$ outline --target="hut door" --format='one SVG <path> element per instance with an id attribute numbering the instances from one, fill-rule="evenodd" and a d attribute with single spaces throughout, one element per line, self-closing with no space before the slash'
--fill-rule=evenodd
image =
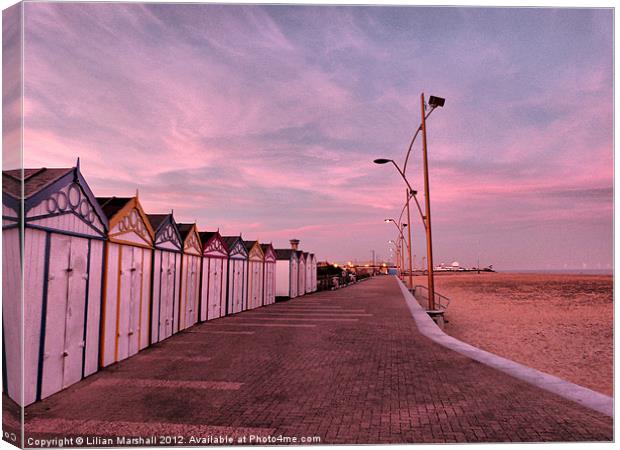
<path id="1" fill-rule="evenodd" d="M 139 351 L 141 321 L 142 285 L 143 263 L 143 256 L 144 250 L 137 247 L 132 247 L 132 257 L 130 269 L 130 282 L 131 286 L 130 290 L 131 294 L 130 299 L 129 322 L 128 343 L 129 352 L 128 356 L 135 354 Z"/>
<path id="2" fill-rule="evenodd" d="M 84 321 L 87 274 L 88 239 L 53 234 L 51 239 L 46 317 L 43 378 L 41 388 L 41 398 L 46 397 L 82 379 L 82 366 L 84 343 Z"/>
<path id="3" fill-rule="evenodd" d="M 122 249 L 122 262 L 121 281 L 119 305 L 118 342 L 118 354 L 117 361 L 122 360 L 138 352 L 141 286 L 141 279 L 142 269 L 141 265 L 142 249 L 131 246 L 120 246 L 119 249 Z"/>
<path id="4" fill-rule="evenodd" d="M 165 251 L 163 252 L 162 277 L 162 288 L 161 295 L 162 309 L 160 323 L 162 338 L 166 338 L 172 335 L 173 317 L 173 308 L 176 279 L 176 259 L 177 255 L 174 253 Z"/>
<path id="5" fill-rule="evenodd" d="M 208 294 L 208 319 L 220 318 L 220 304 L 222 284 L 222 271 L 221 267 L 223 259 L 208 258 L 209 270 L 208 278 L 209 285 Z"/>
<path id="6" fill-rule="evenodd" d="M 253 295 L 252 308 L 256 308 L 260 306 L 261 281 L 261 275 L 260 269 L 261 263 L 257 262 L 253 262 L 253 267 L 252 290 Z"/>
<path id="7" fill-rule="evenodd" d="M 235 281 L 236 285 L 235 292 L 235 305 L 234 312 L 241 312 L 243 309 L 243 294 L 244 288 L 243 277 L 244 279 L 243 266 L 244 266 L 243 261 L 237 260 L 235 263 Z"/>
<path id="8" fill-rule="evenodd" d="M 190 273 L 188 291 L 189 296 L 188 301 L 188 315 L 187 326 L 191 326 L 197 322 L 199 290 L 199 264 L 200 258 L 195 256 L 190 256 Z"/>

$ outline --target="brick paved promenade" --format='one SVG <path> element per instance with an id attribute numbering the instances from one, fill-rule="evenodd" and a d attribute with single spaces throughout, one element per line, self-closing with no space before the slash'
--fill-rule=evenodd
<path id="1" fill-rule="evenodd" d="M 183 445 L 190 444 L 190 436 L 241 435 L 302 437 L 319 436 L 322 443 L 481 442 L 534 441 L 608 441 L 612 439 L 612 419 L 520 381 L 435 344 L 419 334 L 394 277 L 381 277 L 333 292 L 325 292 L 198 325 L 37 404 L 26 409 L 26 437 L 184 435 Z"/>

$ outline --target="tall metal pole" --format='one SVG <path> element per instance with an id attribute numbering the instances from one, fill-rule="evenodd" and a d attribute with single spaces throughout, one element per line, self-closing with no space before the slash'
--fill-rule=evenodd
<path id="1" fill-rule="evenodd" d="M 401 261 L 401 279 L 404 280 L 404 267 L 405 269 L 404 246 L 403 248 L 404 241 L 402 233 L 402 225 L 401 227 L 401 231 L 399 239 L 400 239 L 400 245 L 401 251 L 400 249 Z"/>
<path id="2" fill-rule="evenodd" d="M 412 233 L 411 229 L 412 229 L 411 223 L 409 203 L 410 199 L 410 191 L 406 188 L 406 204 L 407 208 L 408 232 L 408 236 L 409 244 L 408 248 L 409 252 L 409 288 L 413 290 L 413 284 L 412 261 Z"/>
<path id="3" fill-rule="evenodd" d="M 425 203 L 425 211 L 427 250 L 428 284 L 428 310 L 435 310 L 434 289 L 433 259 L 432 248 L 431 218 L 430 195 L 427 149 L 427 136 L 425 120 L 425 105 L 424 92 L 421 95 L 421 125 L 423 141 L 423 155 L 424 177 Z"/>

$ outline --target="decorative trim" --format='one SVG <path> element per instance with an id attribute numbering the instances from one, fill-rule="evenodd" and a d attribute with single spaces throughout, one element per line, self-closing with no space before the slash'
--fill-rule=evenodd
<path id="1" fill-rule="evenodd" d="M 85 374 L 86 349 L 87 345 L 87 334 L 88 316 L 89 298 L 90 276 L 91 247 L 91 240 L 88 240 L 87 261 L 86 283 L 85 292 L 84 322 L 83 333 L 83 339 L 84 345 L 82 349 L 82 365 L 81 378 L 84 378 Z"/>
<path id="2" fill-rule="evenodd" d="M 38 370 L 37 371 L 36 399 L 38 401 L 41 399 L 45 346 L 47 305 L 48 301 L 48 290 L 51 243 L 51 233 L 48 231 L 45 238 L 45 248 L 43 281 L 42 300 L 39 343 Z"/>

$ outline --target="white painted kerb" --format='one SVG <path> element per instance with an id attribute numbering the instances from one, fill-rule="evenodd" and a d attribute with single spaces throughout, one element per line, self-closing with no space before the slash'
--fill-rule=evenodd
<path id="1" fill-rule="evenodd" d="M 611 417 L 614 415 L 613 398 L 526 366 L 477 348 L 456 339 L 446 334 L 439 328 L 400 280 L 396 277 L 406 302 L 420 332 L 435 342 L 445 347 L 479 362 L 508 374 L 509 375 L 601 413 Z"/>

